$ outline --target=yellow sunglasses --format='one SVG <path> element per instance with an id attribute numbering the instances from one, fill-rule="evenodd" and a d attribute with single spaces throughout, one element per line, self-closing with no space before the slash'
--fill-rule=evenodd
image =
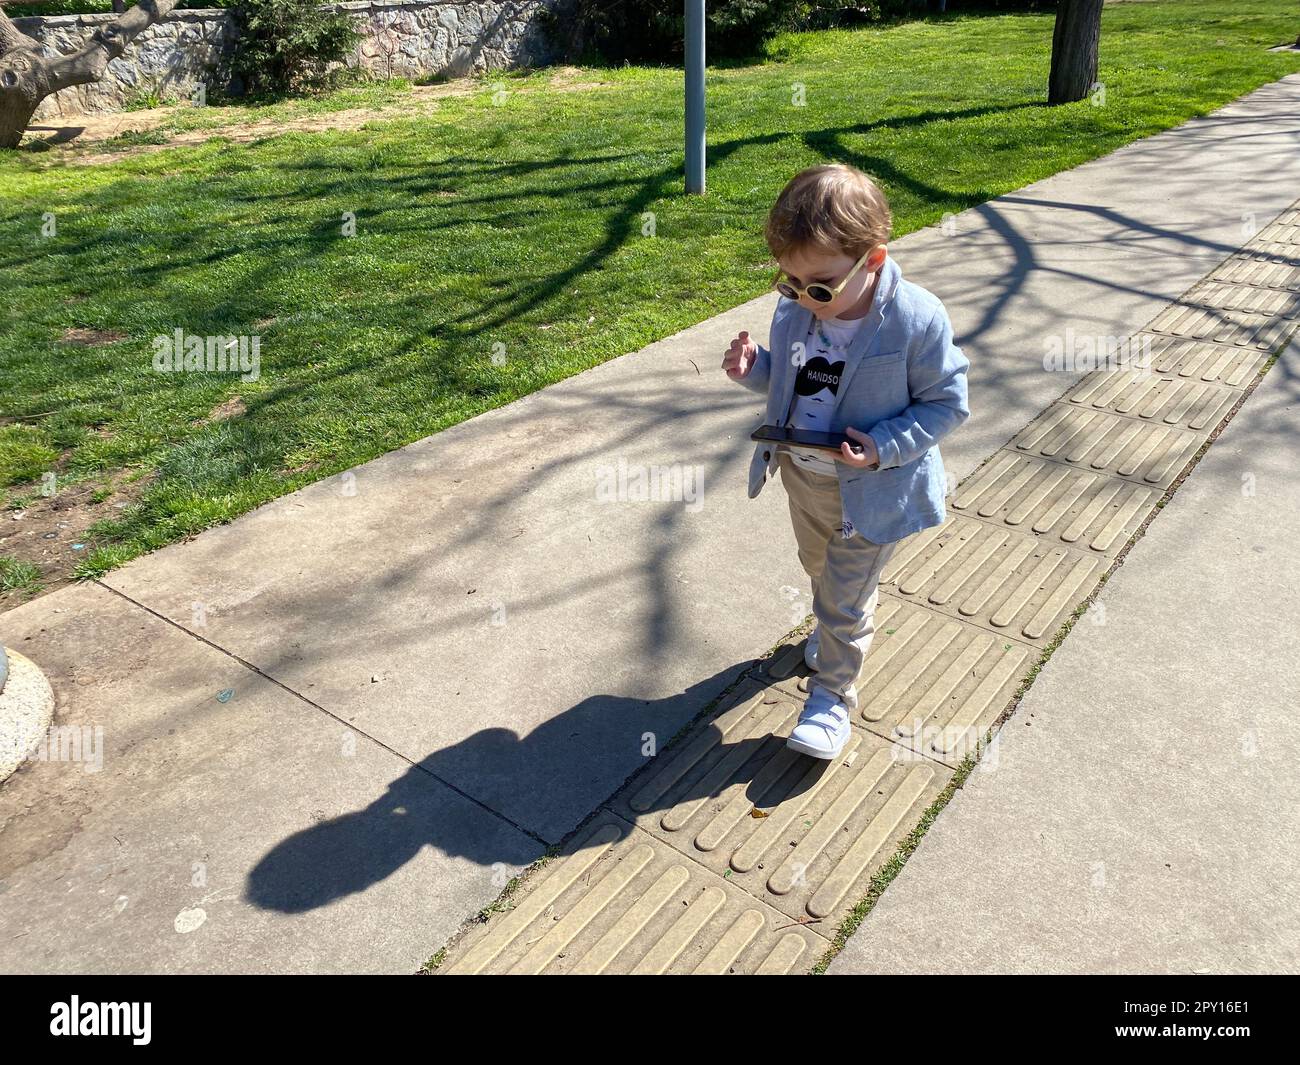
<path id="1" fill-rule="evenodd" d="M 779 280 L 783 271 L 779 269 L 773 280 L 773 287 L 782 295 L 792 300 L 797 300 L 804 294 L 816 302 L 826 304 L 837 298 L 857 272 L 865 263 L 874 249 L 870 249 L 858 261 L 840 283 L 833 288 L 821 283 L 814 283 L 801 290 L 790 284 Z"/>

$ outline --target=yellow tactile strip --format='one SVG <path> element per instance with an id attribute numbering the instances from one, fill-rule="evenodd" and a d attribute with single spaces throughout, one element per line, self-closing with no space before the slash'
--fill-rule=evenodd
<path id="1" fill-rule="evenodd" d="M 1206 434 L 1219 423 L 1240 394 L 1239 389 L 1171 375 L 1133 370 L 1091 372 L 1062 397 L 1064 401 L 1088 410 L 1101 410 L 1133 417 L 1156 424 L 1175 426 Z"/>
<path id="2" fill-rule="evenodd" d="M 1208 435 L 1181 429 L 1175 426 L 1148 423 L 1098 410 L 1084 409 L 1069 401 L 1056 401 L 1013 438 L 1010 447 L 1024 454 L 1065 463 L 1088 472 L 1103 473 L 1153 487 L 1164 488 L 1171 484 Z"/>
<path id="3" fill-rule="evenodd" d="M 1210 274 L 1209 280 L 1293 291 L 1300 291 L 1300 247 L 1292 254 L 1254 250 L 1241 252 L 1231 257 Z"/>
<path id="4" fill-rule="evenodd" d="M 1300 257 L 1300 209 L 1294 207 L 1285 211 L 1258 233 L 1248 244 L 1247 248 L 1283 256 Z"/>
<path id="5" fill-rule="evenodd" d="M 1211 286 L 1194 289 L 1160 313 L 1147 327 L 1149 331 L 1184 338 L 1251 347 L 1267 352 L 1279 346 L 1294 326 L 1296 295 L 1285 291 L 1215 283 Z"/>
<path id="6" fill-rule="evenodd" d="M 559 856 L 540 870 L 514 908 L 468 930 L 437 971 L 455 976 L 482 973 L 519 974 L 788 974 L 807 970 L 827 947 L 824 938 L 604 809 Z"/>
<path id="7" fill-rule="evenodd" d="M 923 531 L 904 541 L 894 553 L 881 576 L 880 589 L 896 596 L 1015 639 L 1044 647 L 1078 601 L 1089 593 L 1107 567 L 1106 560 L 1095 553 L 1064 547 L 1002 525 L 980 521 L 957 514 L 949 516 L 942 525 Z"/>
<path id="8" fill-rule="evenodd" d="M 711 719 L 699 724 L 618 792 L 557 860 L 526 882 L 511 910 L 469 930 L 450 950 L 440 972 L 806 972 L 885 862 L 1006 705 L 1049 643 L 1276 350 L 1300 324 L 1300 210 L 1292 207 L 1135 336 L 1151 364 L 1089 373 L 959 486 L 943 524 L 906 539 L 882 574 L 875 638 L 858 682 L 860 707 L 849 746 L 831 763 L 793 755 L 783 745 L 809 687 L 801 640 L 758 665 Z"/>
<path id="9" fill-rule="evenodd" d="M 1260 316 L 1281 318 L 1291 322 L 1300 318 L 1300 293 L 1280 288 L 1266 287 L 1207 279 L 1199 283 L 1181 297 L 1178 303 L 1224 311 L 1238 311 Z"/>
<path id="10" fill-rule="evenodd" d="M 1269 358 L 1269 353 L 1252 348 L 1237 348 L 1204 341 L 1193 341 L 1139 332 L 1135 338 L 1139 346 L 1149 345 L 1152 372 L 1174 376 L 1180 379 L 1218 383 L 1243 391 Z"/>
<path id="11" fill-rule="evenodd" d="M 858 724 L 889 741 L 955 769 L 976 745 L 1010 700 L 1022 679 L 1038 660 L 1039 650 L 1030 645 L 883 595 L 876 611 L 876 631 L 857 686 L 860 707 Z M 795 684 L 802 698 L 808 692 L 809 672 L 803 664 L 803 642 L 783 654 L 784 662 L 774 665 L 773 675 L 798 672 Z"/>
<path id="12" fill-rule="evenodd" d="M 950 779 L 952 770 L 856 726 L 840 757 L 828 762 L 792 753 L 784 744 L 802 706 L 802 697 L 782 684 L 754 693 L 687 738 L 675 755 L 619 793 L 610 805 L 616 813 L 796 920 L 818 919 L 817 930 L 828 937 L 867 890 L 871 879 Z"/>
<path id="13" fill-rule="evenodd" d="M 948 505 L 954 512 L 996 521 L 1042 538 L 1053 538 L 1057 543 L 1113 558 L 1117 554 L 1161 496 L 1161 490 L 1003 449 L 962 483 Z"/>

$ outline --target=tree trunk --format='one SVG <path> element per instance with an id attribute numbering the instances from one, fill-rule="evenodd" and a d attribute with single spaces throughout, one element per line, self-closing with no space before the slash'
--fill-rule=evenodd
<path id="1" fill-rule="evenodd" d="M 98 28 L 77 52 L 46 58 L 35 40 L 22 33 L 5 13 L 0 10 L 0 148 L 17 148 L 33 113 L 42 100 L 63 88 L 97 81 L 104 73 L 109 61 L 120 56 L 139 33 L 166 15 L 175 7 L 178 0 L 142 0 L 113 22 Z"/>
<path id="2" fill-rule="evenodd" d="M 19 31 L 4 13 L 0 10 L 0 148 L 16 148 L 37 105 L 48 93 L 42 91 L 41 56 L 36 42 Z"/>
<path id="3" fill-rule="evenodd" d="M 1087 96 L 1096 82 L 1101 24 L 1102 0 L 1059 0 L 1054 29 L 1048 101 L 1052 105 L 1078 101 Z"/>

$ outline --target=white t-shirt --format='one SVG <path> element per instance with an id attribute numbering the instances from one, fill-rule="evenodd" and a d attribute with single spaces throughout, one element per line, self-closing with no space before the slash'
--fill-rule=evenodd
<path id="1" fill-rule="evenodd" d="M 845 366 L 848 348 L 868 316 L 856 319 L 831 318 L 819 321 L 815 316 L 806 339 L 804 364 L 797 371 L 794 397 L 787 425 L 792 427 L 826 432 L 830 431 L 832 416 L 838 400 L 839 383 Z M 792 460 L 804 468 L 820 474 L 837 477 L 837 462 L 828 451 L 782 445 L 789 450 Z"/>

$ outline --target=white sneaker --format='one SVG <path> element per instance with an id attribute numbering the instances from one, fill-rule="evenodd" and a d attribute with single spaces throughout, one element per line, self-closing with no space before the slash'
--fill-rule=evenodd
<path id="1" fill-rule="evenodd" d="M 815 758 L 830 760 L 838 756 L 851 734 L 848 709 L 840 697 L 824 687 L 814 684 L 796 725 L 787 741 L 788 748 Z"/>
<path id="2" fill-rule="evenodd" d="M 812 633 L 806 642 L 804 653 L 804 659 L 807 666 L 810 670 L 817 671 L 819 667 L 817 659 L 817 655 L 819 648 L 819 626 L 815 626 Z"/>

